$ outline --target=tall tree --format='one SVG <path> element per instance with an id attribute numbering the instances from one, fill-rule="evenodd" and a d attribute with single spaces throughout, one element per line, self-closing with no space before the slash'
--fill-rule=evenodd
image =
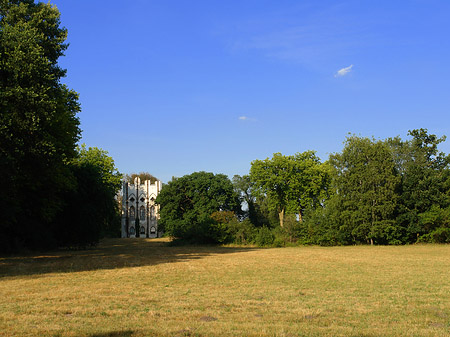
<path id="1" fill-rule="evenodd" d="M 334 176 L 333 183 L 336 190 L 335 198 L 337 199 L 334 204 L 341 220 L 341 231 L 350 232 L 353 238 L 357 242 L 383 243 L 394 229 L 395 212 L 397 204 L 397 196 L 396 191 L 401 179 L 396 171 L 395 163 L 389 145 L 384 141 L 376 141 L 372 139 L 353 136 L 347 138 L 343 152 L 330 156 L 330 162 L 334 169 Z"/>
<path id="2" fill-rule="evenodd" d="M 58 65 L 58 59 L 68 47 L 64 42 L 67 35 L 66 29 L 60 27 L 60 14 L 55 6 L 28 0 L 0 0 L 0 174 L 5 180 L 0 191 L 0 204 L 7 208 L 1 212 L 4 217 L 1 222 L 2 241 L 0 245 L 5 251 L 24 244 L 30 248 L 52 244 L 52 229 L 50 224 L 62 205 L 59 195 L 74 186 L 74 179 L 65 163 L 75 156 L 75 145 L 80 136 L 79 122 L 76 115 L 80 110 L 77 93 L 69 89 L 59 81 L 67 72 Z"/>
<path id="3" fill-rule="evenodd" d="M 97 212 L 101 219 L 100 223 L 101 227 L 101 234 L 104 235 L 116 236 L 120 235 L 120 225 L 118 216 L 119 214 L 118 204 L 115 199 L 118 192 L 121 186 L 122 175 L 116 168 L 113 158 L 109 155 L 107 151 L 96 147 L 91 147 L 87 148 L 85 144 L 77 147 L 77 156 L 73 161 L 73 165 L 80 167 L 92 167 L 96 172 L 96 187 L 90 188 L 101 191 L 101 197 L 95 200 L 98 207 Z"/>
<path id="4" fill-rule="evenodd" d="M 434 213 L 439 213 L 450 206 L 450 156 L 438 150 L 438 145 L 445 140 L 445 136 L 439 138 L 433 134 L 429 134 L 426 129 L 416 129 L 409 131 L 412 140 L 400 142 L 396 142 L 395 151 L 398 157 L 403 158 L 401 168 L 401 173 L 402 181 L 400 195 L 400 204 L 399 215 L 397 219 L 398 223 L 405 228 L 409 242 L 415 242 L 420 236 L 431 232 L 440 226 L 438 223 L 430 223 L 429 219 L 432 218 Z"/>
<path id="5" fill-rule="evenodd" d="M 160 207 L 160 219 L 159 223 L 167 234 L 174 237 L 197 242 L 212 242 L 216 241 L 216 235 L 211 216 L 214 212 L 221 211 L 230 211 L 237 212 L 239 209 L 239 200 L 228 177 L 222 174 L 216 174 L 204 172 L 195 172 L 189 175 L 186 175 L 180 178 L 173 178 L 168 184 L 164 185 L 156 200 Z"/>
<path id="6" fill-rule="evenodd" d="M 101 236 L 120 236 L 120 220 L 118 207 L 115 197 L 120 187 L 122 175 L 117 170 L 112 159 L 105 150 L 94 147 L 87 148 L 84 144 L 78 148 L 77 157 L 68 164 L 76 180 L 76 188 L 63 195 L 66 204 L 56 220 L 58 245 L 63 246 L 83 246 L 96 244 Z M 59 219 L 64 219 L 63 224 Z"/>
<path id="7" fill-rule="evenodd" d="M 280 226 L 283 227 L 285 215 L 286 211 L 295 212 L 299 215 L 301 222 L 304 210 L 308 207 L 314 207 L 319 204 L 326 189 L 328 178 L 328 171 L 320 162 L 314 151 L 307 151 L 303 153 L 298 153 L 293 156 L 284 156 L 280 153 L 275 153 L 271 159 L 267 158 L 264 160 L 256 160 L 251 163 L 250 178 L 260 192 L 269 197 L 273 207 L 278 210 Z"/>
<path id="8" fill-rule="evenodd" d="M 251 222 L 255 224 L 256 217 L 255 196 L 252 190 L 253 188 L 252 183 L 249 176 L 247 175 L 242 176 L 238 175 L 234 175 L 232 181 L 235 191 L 239 195 L 244 208 L 246 207 L 247 209 L 245 216 L 249 218 Z"/>

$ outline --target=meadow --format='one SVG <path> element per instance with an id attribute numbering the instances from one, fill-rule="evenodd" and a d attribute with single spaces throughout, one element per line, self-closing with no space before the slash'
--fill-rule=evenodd
<path id="1" fill-rule="evenodd" d="M 247 247 L 183 246 L 168 246 L 165 239 L 107 239 L 94 249 L 0 257 L 0 336 L 252 336 L 450 336 L 450 245 L 371 246 L 262 248 Z"/>

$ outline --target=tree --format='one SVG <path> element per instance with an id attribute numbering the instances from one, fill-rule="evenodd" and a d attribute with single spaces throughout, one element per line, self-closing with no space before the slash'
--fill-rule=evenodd
<path id="1" fill-rule="evenodd" d="M 94 147 L 87 148 L 83 143 L 78 149 L 78 156 L 70 162 L 69 166 L 76 180 L 76 188 L 66 193 L 63 197 L 66 202 L 65 206 L 57 219 L 58 230 L 57 235 L 59 246 L 84 246 L 96 244 L 101 237 L 106 235 L 115 236 L 120 236 L 120 220 L 118 207 L 115 196 L 121 184 L 121 175 L 117 170 L 112 159 L 105 150 Z"/>
<path id="2" fill-rule="evenodd" d="M 272 203 L 272 207 L 278 210 L 280 226 L 283 227 L 285 215 L 286 211 L 294 212 L 298 213 L 300 222 L 305 209 L 309 207 L 317 207 L 321 202 L 327 189 L 328 173 L 326 167 L 321 164 L 319 159 L 313 151 L 307 151 L 303 153 L 298 153 L 293 156 L 284 156 L 280 153 L 275 153 L 272 159 L 256 160 L 251 163 L 250 176 L 251 180 L 262 194 L 266 195 Z"/>
<path id="3" fill-rule="evenodd" d="M 134 183 L 135 178 L 139 177 L 141 182 L 143 181 L 150 180 L 150 181 L 152 184 L 156 182 L 158 179 L 148 172 L 142 172 L 138 173 L 126 174 L 124 176 L 124 180 L 129 183 Z"/>
<path id="4" fill-rule="evenodd" d="M 440 227 L 439 222 L 429 220 L 435 218 L 434 214 L 440 214 L 446 209 L 450 207 L 450 172 L 449 168 L 450 162 L 450 156 L 446 155 L 438 150 L 438 145 L 445 140 L 445 136 L 440 138 L 433 134 L 429 134 L 426 129 L 418 129 L 409 131 L 409 135 L 412 136 L 412 140 L 392 142 L 396 156 L 402 158 L 400 171 L 401 175 L 401 182 L 399 212 L 397 219 L 398 224 L 405 229 L 408 242 L 414 242 L 418 240 L 420 236 L 430 233 Z"/>
<path id="5" fill-rule="evenodd" d="M 173 178 L 168 184 L 164 185 L 156 200 L 160 207 L 160 217 L 159 224 L 167 234 L 173 237 L 201 243 L 210 242 L 217 242 L 216 228 L 214 226 L 214 220 L 210 217 L 214 212 L 221 211 L 230 211 L 237 212 L 239 208 L 239 199 L 233 188 L 231 181 L 224 174 L 216 174 L 204 172 L 197 172 L 178 178 Z"/>
<path id="6" fill-rule="evenodd" d="M 4 179 L 0 193 L 0 202 L 4 208 L 2 212 L 3 218 L 0 227 L 2 233 L 0 245 L 4 251 L 23 246 L 35 248 L 55 245 L 54 230 L 50 225 L 63 205 L 60 195 L 74 187 L 74 178 L 66 164 L 75 156 L 75 145 L 80 135 L 79 122 L 76 115 L 80 110 L 77 93 L 69 89 L 59 81 L 67 73 L 57 65 L 58 58 L 63 55 L 67 47 L 64 42 L 67 35 L 66 29 L 60 27 L 60 15 L 56 7 L 49 4 L 39 3 L 35 4 L 33 0 L 0 0 L 0 173 Z"/>
<path id="7" fill-rule="evenodd" d="M 256 225 L 257 221 L 256 198 L 253 192 L 253 185 L 248 175 L 241 176 L 237 175 L 234 175 L 232 181 L 234 188 L 236 192 L 240 197 L 243 207 L 247 208 L 247 212 L 244 212 L 244 216 L 248 217 L 251 222 Z"/>
<path id="8" fill-rule="evenodd" d="M 354 241 L 358 242 L 383 243 L 387 242 L 396 230 L 394 222 L 398 196 L 396 192 L 401 179 L 396 170 L 394 159 L 388 143 L 384 141 L 376 141 L 372 139 L 353 136 L 347 138 L 343 152 L 330 156 L 330 162 L 334 169 L 333 184 L 336 191 L 334 205 L 341 221 L 340 230 L 351 234 Z"/>

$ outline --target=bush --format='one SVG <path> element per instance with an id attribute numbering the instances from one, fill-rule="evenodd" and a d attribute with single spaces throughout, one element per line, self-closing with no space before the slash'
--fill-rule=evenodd
<path id="1" fill-rule="evenodd" d="M 248 218 L 240 222 L 236 220 L 232 221 L 227 224 L 229 232 L 232 237 L 232 241 L 236 244 L 243 245 L 251 244 L 255 242 L 257 231 L 256 227 L 255 227 Z"/>
<path id="2" fill-rule="evenodd" d="M 261 247 L 267 246 L 271 246 L 273 243 L 275 238 L 271 230 L 267 227 L 262 227 L 260 228 L 259 228 L 255 237 L 255 244 Z"/>
<path id="3" fill-rule="evenodd" d="M 438 228 L 432 232 L 421 236 L 420 238 L 419 236 L 418 242 L 429 243 L 450 243 L 450 228 L 449 228 L 442 227 Z"/>

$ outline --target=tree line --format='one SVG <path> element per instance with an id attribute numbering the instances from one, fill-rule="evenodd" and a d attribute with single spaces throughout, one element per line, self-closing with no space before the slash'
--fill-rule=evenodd
<path id="1" fill-rule="evenodd" d="M 354 244 L 404 244 L 420 242 L 450 243 L 450 157 L 437 149 L 446 138 L 430 134 L 423 128 L 409 131 L 410 140 L 403 140 L 399 137 L 381 140 L 353 135 L 347 137 L 342 152 L 330 155 L 328 160 L 322 163 L 313 150 L 291 155 L 274 154 L 272 158 L 253 161 L 248 175 L 234 177 L 231 181 L 224 175 L 202 172 L 198 172 L 174 179 L 164 186 L 157 200 L 161 207 L 161 225 L 168 235 L 190 242 L 229 243 L 269 245 L 282 246 L 292 244 L 345 245 Z"/>
<path id="2" fill-rule="evenodd" d="M 3 180 L 0 190 L 0 251 L 9 252 L 25 249 L 46 249 L 60 247 L 86 246 L 97 243 L 101 235 L 115 235 L 119 229 L 117 207 L 114 197 L 120 184 L 121 177 L 106 151 L 93 147 L 77 146 L 81 133 L 77 114 L 80 110 L 77 93 L 60 82 L 67 72 L 58 65 L 58 60 L 67 48 L 66 39 L 68 30 L 60 27 L 60 14 L 55 6 L 43 3 L 36 3 L 32 0 L 0 0 L 0 174 Z"/>

